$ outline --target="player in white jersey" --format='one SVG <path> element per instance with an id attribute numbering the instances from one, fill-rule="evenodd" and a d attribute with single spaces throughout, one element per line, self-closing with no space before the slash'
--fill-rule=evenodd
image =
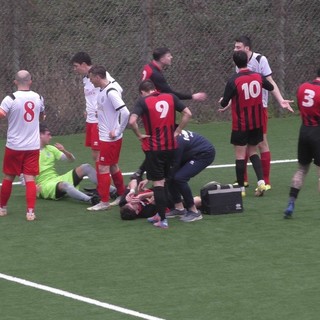
<path id="1" fill-rule="evenodd" d="M 16 74 L 14 82 L 17 87 L 17 91 L 12 94 L 5 97 L 1 103 L 0 110 L 0 118 L 6 117 L 8 120 L 7 140 L 3 164 L 3 170 L 4 176 L 1 189 L 0 212 L 0 216 L 7 216 L 7 204 L 11 195 L 12 188 L 12 184 L 16 176 L 23 174 L 26 186 L 27 220 L 31 221 L 35 219 L 35 213 L 34 213 L 36 198 L 36 190 L 35 177 L 39 172 L 39 152 L 40 146 L 39 123 L 39 116 L 44 114 L 44 105 L 43 98 L 38 94 L 30 90 L 32 82 L 30 73 L 25 70 L 21 70 Z"/>
<path id="2" fill-rule="evenodd" d="M 94 206 L 87 209 L 90 210 L 106 210 L 113 204 L 109 203 L 109 189 L 111 181 L 111 176 L 119 196 L 117 200 L 112 203 L 118 204 L 120 197 L 125 192 L 125 187 L 122 174 L 118 165 L 122 141 L 123 131 L 125 130 L 129 117 L 129 112 L 122 98 L 121 92 L 118 91 L 117 86 L 110 82 L 106 77 L 106 69 L 102 66 L 93 66 L 89 71 L 90 80 L 96 88 L 101 88 L 97 100 L 98 107 L 97 112 L 98 116 L 99 138 L 100 152 L 99 159 L 99 163 L 97 175 L 98 179 L 98 191 L 101 198 L 101 202 Z"/>
<path id="3" fill-rule="evenodd" d="M 248 63 L 247 67 L 252 71 L 260 73 L 265 76 L 267 80 L 273 84 L 274 88 L 272 92 L 275 98 L 278 102 L 281 107 L 287 109 L 292 112 L 294 112 L 290 104 L 294 100 L 286 100 L 283 98 L 279 89 L 272 77 L 272 71 L 270 67 L 269 63 L 266 57 L 258 53 L 252 51 L 252 47 L 250 38 L 246 36 L 239 36 L 235 41 L 234 51 L 242 50 L 242 51 L 246 52 L 248 59 Z M 268 106 L 268 91 L 263 89 L 262 97 L 263 99 L 263 107 L 264 112 L 263 127 L 263 140 L 258 146 L 260 153 L 261 160 L 263 171 L 263 175 L 266 185 L 266 190 L 271 190 L 270 178 L 271 156 L 269 145 L 267 140 Z M 248 183 L 247 172 L 245 172 L 245 181 L 247 185 Z"/>
<path id="4" fill-rule="evenodd" d="M 88 73 L 92 65 L 91 57 L 85 52 L 78 52 L 72 57 L 71 62 L 73 64 L 73 68 L 76 73 L 83 75 L 83 80 L 84 94 L 86 102 L 86 109 L 85 113 L 86 121 L 86 131 L 85 146 L 92 148 L 92 156 L 94 161 L 97 162 L 99 157 L 99 138 L 97 124 L 98 124 L 97 113 L 97 96 L 100 91 L 100 88 L 95 88 L 88 77 Z M 110 83 L 114 85 L 121 94 L 123 89 L 107 71 L 106 73 L 106 77 Z"/>

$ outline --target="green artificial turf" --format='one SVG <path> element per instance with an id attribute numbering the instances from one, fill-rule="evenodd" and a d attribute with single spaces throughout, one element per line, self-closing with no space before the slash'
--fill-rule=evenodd
<path id="1" fill-rule="evenodd" d="M 176 219 L 169 220 L 169 230 L 160 230 L 153 227 L 144 220 L 121 221 L 118 208 L 103 212 L 92 213 L 87 211 L 85 204 L 66 199 L 59 201 L 38 200 L 36 212 L 38 217 L 37 222 L 25 222 L 24 187 L 14 186 L 7 217 L 0 218 L 0 273 L 24 279 L 79 295 L 167 320 L 258 320 L 276 320 L 280 319 L 301 320 L 318 319 L 320 311 L 318 300 L 319 294 L 320 235 L 318 223 L 320 223 L 316 171 L 312 167 L 297 202 L 293 220 L 284 220 L 281 216 L 286 205 L 291 178 L 296 168 L 296 163 L 272 164 L 271 189 L 261 198 L 254 197 L 255 180 L 252 167 L 249 167 L 250 186 L 243 201 L 245 209 L 243 213 L 211 216 L 205 215 L 203 220 L 191 223 L 184 223 Z M 94 319 L 128 320 L 137 317 L 68 298 L 0 278 L 0 320 L 69 319 L 83 320 Z M 273 160 L 295 159 L 297 138 L 300 121 L 297 115 L 282 119 L 271 119 L 269 123 L 269 139 Z M 190 124 L 189 129 L 199 132 L 209 138 L 217 148 L 215 164 L 234 164 L 233 148 L 229 143 L 230 123 L 211 123 L 203 125 Z M 131 131 L 126 130 L 120 163 L 123 172 L 133 172 L 143 159 L 139 143 Z M 78 157 L 73 165 L 62 163 L 58 168 L 63 172 L 85 162 L 91 162 L 90 151 L 83 146 L 83 135 L 53 137 L 53 142 L 58 141 Z M 231 184 L 235 179 L 234 167 L 207 169 L 192 180 L 191 184 L 194 194 L 198 194 L 202 185 L 213 180 Z M 84 185 L 91 185 L 85 180 Z"/>

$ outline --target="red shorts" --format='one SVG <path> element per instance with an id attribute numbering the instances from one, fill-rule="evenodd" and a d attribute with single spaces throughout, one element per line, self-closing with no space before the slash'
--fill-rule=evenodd
<path id="1" fill-rule="evenodd" d="M 267 134 L 268 117 L 268 108 L 263 107 L 263 113 L 262 117 L 263 116 L 262 120 L 263 134 Z"/>
<path id="2" fill-rule="evenodd" d="M 21 174 L 21 173 L 29 175 L 35 176 L 39 174 L 39 154 L 40 154 L 39 150 L 24 151 L 18 150 L 13 150 L 6 147 L 4 156 L 3 165 L 3 173 L 9 175 L 13 175 L 17 176 Z"/>
<path id="3" fill-rule="evenodd" d="M 85 146 L 87 147 L 91 147 L 92 150 L 99 150 L 99 138 L 98 123 L 90 123 L 86 122 L 86 129 Z"/>
<path id="4" fill-rule="evenodd" d="M 119 140 L 111 142 L 101 141 L 102 140 L 99 141 L 100 149 L 99 164 L 107 166 L 112 166 L 110 165 L 118 164 L 122 143 L 122 139 L 119 139 Z"/>

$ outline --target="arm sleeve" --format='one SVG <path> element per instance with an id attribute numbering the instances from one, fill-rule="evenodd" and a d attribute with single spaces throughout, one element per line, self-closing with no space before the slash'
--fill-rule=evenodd
<path id="1" fill-rule="evenodd" d="M 270 91 L 272 91 L 274 88 L 273 84 L 266 79 L 266 77 L 262 76 L 262 87 L 267 90 Z"/>
<path id="2" fill-rule="evenodd" d="M 190 93 L 182 93 L 174 91 L 169 85 L 166 80 L 161 73 L 153 73 L 150 79 L 153 81 L 158 91 L 159 91 L 162 93 L 170 93 L 176 95 L 179 99 L 184 100 L 191 100 L 192 98 L 192 94 Z"/>
<path id="3" fill-rule="evenodd" d="M 13 100 L 10 96 L 6 96 L 1 103 L 1 109 L 7 114 L 13 101 Z"/>
<path id="4" fill-rule="evenodd" d="M 132 112 L 131 110 L 131 114 L 134 114 L 138 116 L 139 118 L 143 112 L 143 107 L 142 109 L 143 101 L 144 101 L 142 97 L 139 97 L 134 106 Z"/>
<path id="5" fill-rule="evenodd" d="M 227 106 L 229 102 L 235 94 L 235 87 L 232 81 L 229 80 L 226 85 L 223 97 L 220 103 L 223 108 Z"/>
<path id="6" fill-rule="evenodd" d="M 259 64 L 259 73 L 266 77 L 271 75 L 272 73 L 272 71 L 269 64 L 268 60 L 265 56 L 261 56 L 261 58 Z"/>
<path id="7" fill-rule="evenodd" d="M 182 101 L 175 95 L 173 95 L 174 102 L 175 108 L 178 112 L 182 112 L 186 107 Z"/>
<path id="8" fill-rule="evenodd" d="M 120 112 L 120 119 L 119 117 L 120 125 L 119 132 L 117 132 L 117 135 L 120 135 L 125 129 L 128 123 L 129 118 L 130 114 L 130 113 L 126 106 L 124 106 L 119 110 Z"/>

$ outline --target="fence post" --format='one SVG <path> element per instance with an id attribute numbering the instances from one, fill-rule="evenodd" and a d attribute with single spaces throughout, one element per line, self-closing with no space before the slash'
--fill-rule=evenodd
<path id="1" fill-rule="evenodd" d="M 21 4 L 18 4 L 14 1 L 11 2 L 13 14 L 13 25 L 12 34 L 13 38 L 12 45 L 13 45 L 12 56 L 13 61 L 12 62 L 13 74 L 15 74 L 20 68 L 20 37 L 19 39 L 20 31 L 20 22 L 22 18 L 21 11 Z"/>
<path id="2" fill-rule="evenodd" d="M 143 3 L 143 8 L 145 20 L 144 27 L 144 43 L 143 58 L 143 62 L 146 63 L 149 61 L 150 57 L 150 53 L 152 52 L 153 48 L 153 0 L 144 0 Z"/>
<path id="3" fill-rule="evenodd" d="M 279 68 L 277 74 L 277 78 L 276 82 L 283 97 L 285 97 L 285 41 L 285 36 L 286 14 L 286 0 L 276 0 L 275 3 L 278 4 L 278 23 L 277 36 L 276 45 L 278 53 L 278 59 L 279 61 L 278 66 Z M 279 105 L 275 110 L 276 117 L 278 117 L 283 113 L 283 109 Z"/>

